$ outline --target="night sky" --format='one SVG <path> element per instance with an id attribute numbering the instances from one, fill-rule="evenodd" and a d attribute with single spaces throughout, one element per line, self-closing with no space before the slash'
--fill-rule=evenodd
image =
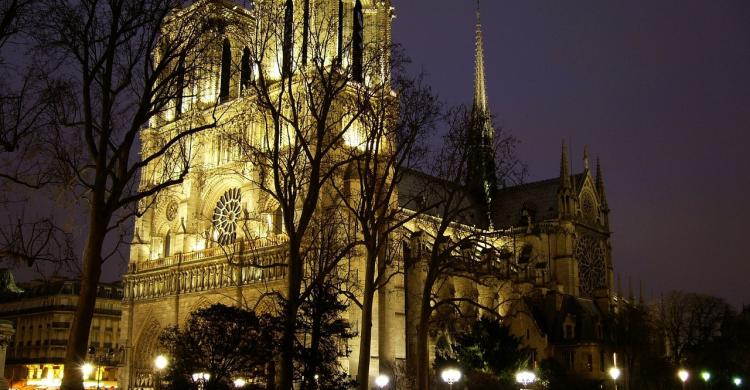
<path id="1" fill-rule="evenodd" d="M 601 157 L 609 203 L 616 273 L 620 273 L 625 294 L 631 276 L 636 293 L 639 279 L 650 297 L 675 288 L 723 296 L 733 305 L 750 304 L 750 258 L 746 223 L 750 220 L 750 157 L 746 154 L 750 143 L 750 0 L 563 1 L 555 0 L 513 1 L 484 0 L 482 4 L 489 102 L 497 123 L 521 140 L 519 155 L 529 165 L 529 181 L 557 176 L 559 169 L 561 139 L 571 141 L 575 172 L 582 170 L 581 155 L 585 143 L 592 158 Z M 394 39 L 405 47 L 417 67 L 422 67 L 446 104 L 469 103 L 472 95 L 475 6 L 470 0 L 395 0 L 397 18 L 394 22 Z"/>

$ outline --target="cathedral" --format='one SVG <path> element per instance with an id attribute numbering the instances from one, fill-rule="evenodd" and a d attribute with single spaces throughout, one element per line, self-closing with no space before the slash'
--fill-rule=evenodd
<path id="1" fill-rule="evenodd" d="M 234 135 L 239 128 L 250 144 L 267 144 L 267 122 L 250 83 L 263 82 L 279 90 L 299 88 L 305 83 L 284 82 L 304 77 L 301 63 L 313 62 L 348 70 L 354 83 L 377 83 L 379 76 L 370 70 L 388 66 L 391 28 L 394 11 L 390 0 L 287 0 L 235 3 L 229 0 L 201 0 L 175 12 L 175 18 L 187 18 L 198 13 L 210 14 L 218 22 L 227 21 L 211 58 L 185 96 L 172 103 L 144 134 L 141 148 L 158 147 L 161 135 L 176 131 L 182 122 L 212 116 L 218 125 L 191 136 L 189 171 L 182 183 L 156 196 L 143 214 L 136 218 L 128 268 L 125 275 L 120 345 L 125 345 L 126 359 L 119 383 L 122 389 L 154 389 L 153 359 L 160 351 L 158 336 L 168 326 L 183 324 L 192 311 L 216 303 L 251 306 L 272 291 L 282 291 L 289 276 L 285 268 L 272 265 L 285 263 L 289 242 L 283 209 L 262 188 L 265 181 L 274 181 L 244 158 Z M 598 160 L 591 166 L 587 151 L 583 152 L 583 171 L 573 173 L 569 152 L 563 143 L 558 177 L 512 186 L 501 186 L 495 176 L 492 118 L 485 89 L 485 66 L 481 24 L 477 12 L 474 91 L 468 144 L 470 148 L 465 178 L 454 186 L 464 193 L 472 211 L 452 224 L 451 231 L 466 230 L 487 232 L 487 246 L 497 252 L 469 270 L 440 276 L 447 287 L 437 294 L 470 299 L 480 304 L 476 316 L 495 308 L 531 353 L 530 368 L 537 368 L 541 361 L 550 359 L 582 379 L 604 382 L 608 368 L 619 363 L 608 336 L 611 316 L 620 302 L 614 287 L 609 213 L 602 170 Z M 378 374 L 388 370 L 397 388 L 413 388 L 407 377 L 417 338 L 418 293 L 425 283 L 424 271 L 417 267 L 413 271 L 396 272 L 374 296 L 369 380 L 371 389 Z M 404 243 L 401 258 L 388 267 L 398 270 L 407 257 L 419 265 L 420 249 L 438 245 L 432 223 L 442 215 L 428 212 L 404 224 L 392 241 Z M 405 171 L 392 206 L 405 216 L 423 212 L 410 194 L 433 185 L 438 194 L 439 179 L 414 171 Z M 356 379 L 361 345 L 357 336 L 349 340 L 340 359 L 343 367 Z M 281 9 L 278 18 L 284 29 L 277 34 L 263 34 L 269 2 Z M 362 261 L 355 252 L 345 260 L 352 271 L 348 284 L 356 287 L 364 276 Z M 339 141 L 341 149 L 357 148 L 363 140 L 355 125 Z M 360 331 L 361 310 L 351 304 L 345 315 L 356 332 Z M 289 28 L 291 20 L 303 20 L 299 28 Z M 261 36 L 268 36 L 270 43 L 259 48 Z M 347 108 L 332 108 L 348 119 Z M 273 141 L 281 144 L 294 142 L 292 137 Z M 314 32 L 325 39 L 308 39 Z M 324 191 L 324 198 L 336 197 Z"/>

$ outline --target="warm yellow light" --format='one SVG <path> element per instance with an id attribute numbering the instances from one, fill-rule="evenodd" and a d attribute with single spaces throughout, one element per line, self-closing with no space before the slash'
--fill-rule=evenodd
<path id="1" fill-rule="evenodd" d="M 609 369 L 609 374 L 612 379 L 616 381 L 620 376 L 621 374 L 621 370 L 617 367 L 613 367 Z"/>
<path id="2" fill-rule="evenodd" d="M 93 372 L 94 368 L 92 364 L 88 363 L 84 363 L 81 367 L 82 372 L 84 379 L 88 379 L 88 378 Z"/>
<path id="3" fill-rule="evenodd" d="M 159 355 L 155 358 L 154 363 L 154 365 L 157 370 L 161 370 L 165 369 L 168 365 L 168 359 L 163 355 Z"/>
<path id="4" fill-rule="evenodd" d="M 688 371 L 684 369 L 680 369 L 678 372 L 678 376 L 679 378 L 683 383 L 687 381 L 688 380 L 690 375 Z"/>

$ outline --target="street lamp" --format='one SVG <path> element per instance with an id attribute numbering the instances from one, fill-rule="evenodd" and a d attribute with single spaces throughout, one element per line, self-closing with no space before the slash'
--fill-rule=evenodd
<path id="1" fill-rule="evenodd" d="M 617 367 L 611 367 L 608 372 L 614 383 L 614 389 L 617 390 L 618 386 L 617 381 L 621 374 L 621 370 Z"/>
<path id="2" fill-rule="evenodd" d="M 703 371 L 701 374 L 702 379 L 706 382 L 709 382 L 711 378 L 711 376 L 710 372 L 706 371 Z"/>
<path id="3" fill-rule="evenodd" d="M 168 366 L 169 362 L 167 358 L 163 355 L 159 355 L 154 359 L 155 375 L 155 384 L 156 390 L 159 390 L 161 387 L 161 372 Z"/>
<path id="4" fill-rule="evenodd" d="M 677 374 L 682 383 L 683 390 L 686 388 L 686 383 L 689 378 L 690 375 L 688 371 L 684 369 L 680 369 Z"/>
<path id="5" fill-rule="evenodd" d="M 233 381 L 233 383 L 235 388 L 244 388 L 246 384 L 246 381 L 242 378 L 238 378 Z"/>
<path id="6" fill-rule="evenodd" d="M 197 384 L 199 390 L 203 390 L 206 382 L 210 380 L 210 373 L 200 372 L 192 374 L 192 376 L 193 382 Z"/>
<path id="7" fill-rule="evenodd" d="M 390 378 L 386 375 L 385 374 L 381 374 L 377 376 L 375 380 L 375 384 L 381 389 L 385 388 L 389 383 L 390 382 Z"/>
<path id="8" fill-rule="evenodd" d="M 88 379 L 89 377 L 92 373 L 94 369 L 93 365 L 90 363 L 84 363 L 81 367 L 82 372 L 83 376 L 83 379 Z"/>
<path id="9" fill-rule="evenodd" d="M 443 381 L 449 385 L 452 390 L 452 385 L 460 380 L 462 375 L 458 369 L 454 368 L 445 368 L 441 373 L 441 377 Z"/>
<path id="10" fill-rule="evenodd" d="M 537 378 L 536 377 L 536 376 L 533 372 L 526 370 L 517 373 L 515 379 L 516 377 L 516 382 L 522 385 L 524 390 L 528 385 L 529 385 L 535 382 Z"/>
<path id="11" fill-rule="evenodd" d="M 733 378 L 733 382 L 737 388 L 741 386 L 743 382 L 741 378 L 737 377 Z"/>

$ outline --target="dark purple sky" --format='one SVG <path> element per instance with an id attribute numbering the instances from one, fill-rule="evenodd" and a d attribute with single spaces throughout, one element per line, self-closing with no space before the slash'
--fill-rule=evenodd
<path id="1" fill-rule="evenodd" d="M 572 141 L 575 170 L 580 170 L 583 145 L 587 143 L 591 156 L 601 156 L 610 206 L 616 272 L 621 273 L 624 291 L 631 276 L 635 287 L 641 278 L 649 295 L 676 288 L 722 296 L 734 304 L 750 303 L 750 261 L 747 223 L 750 219 L 750 64 L 750 0 L 563 1 L 555 0 L 512 1 L 484 0 L 482 6 L 489 101 L 498 124 L 512 131 L 521 140 L 520 155 L 529 165 L 531 181 L 558 175 L 560 142 L 564 138 Z M 465 0 L 394 0 L 398 17 L 394 22 L 394 39 L 403 45 L 415 63 L 430 73 L 430 80 L 447 103 L 468 103 L 472 93 L 473 63 L 474 1 Z"/>

